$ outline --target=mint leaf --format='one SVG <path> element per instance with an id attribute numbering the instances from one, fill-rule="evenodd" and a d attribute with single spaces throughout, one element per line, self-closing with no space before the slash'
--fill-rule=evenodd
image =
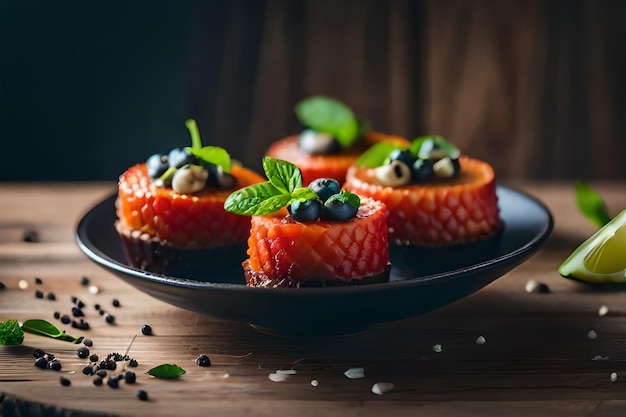
<path id="1" fill-rule="evenodd" d="M 452 159 L 457 159 L 460 155 L 460 150 L 440 136 L 422 136 L 413 140 L 409 148 L 412 154 L 421 159 L 428 159 L 432 151 L 438 148 L 444 151 L 446 155 Z"/>
<path id="2" fill-rule="evenodd" d="M 192 147 L 185 147 L 185 151 L 197 157 L 198 159 L 206 164 L 213 164 L 221 167 L 224 172 L 229 173 L 231 164 L 230 157 L 227 151 L 221 147 L 211 146 L 202 146 L 201 138 L 197 124 L 194 119 L 187 119 L 185 124 L 190 133 L 192 141 Z"/>
<path id="3" fill-rule="evenodd" d="M 162 364 L 151 369 L 146 372 L 146 374 L 156 377 L 170 379 L 177 378 L 185 374 L 187 372 L 182 368 L 175 364 Z"/>
<path id="4" fill-rule="evenodd" d="M 385 162 L 391 152 L 399 147 L 398 145 L 390 142 L 378 142 L 372 146 L 367 150 L 356 160 L 355 165 L 358 167 L 373 168 L 384 165 Z"/>
<path id="5" fill-rule="evenodd" d="M 270 182 L 265 182 L 252 185 L 236 191 L 229 195 L 224 204 L 224 207 L 226 211 L 244 215 L 266 215 L 278 210 L 286 205 L 292 197 L 287 193 L 283 193 L 279 190 Z"/>
<path id="6" fill-rule="evenodd" d="M 575 196 L 578 207 L 582 214 L 598 227 L 602 227 L 611 220 L 611 219 L 607 212 L 605 204 L 600 195 L 585 182 L 580 181 L 575 184 Z"/>
<path id="7" fill-rule="evenodd" d="M 30 333 L 50 337 L 56 339 L 68 341 L 75 343 L 77 343 L 83 338 L 78 338 L 62 331 L 53 324 L 42 319 L 30 319 L 25 321 L 22 325 L 22 330 Z"/>
<path id="8" fill-rule="evenodd" d="M 10 319 L 0 322 L 0 345 L 20 345 L 23 341 L 24 337 L 24 333 L 20 326 L 18 320 L 14 319 Z"/>
<path id="9" fill-rule="evenodd" d="M 272 184 L 281 192 L 289 194 L 298 188 L 302 187 L 302 177 L 301 172 L 297 166 L 289 162 L 269 157 L 265 157 L 263 160 L 263 167 L 266 175 Z"/>
<path id="10" fill-rule="evenodd" d="M 357 195 L 346 190 L 341 190 L 340 193 L 336 194 L 334 197 L 338 202 L 343 203 L 347 203 L 354 207 L 359 208 L 360 206 L 360 197 Z"/>
<path id="11" fill-rule="evenodd" d="M 305 188 L 300 188 L 294 191 L 291 195 L 291 202 L 298 200 L 303 202 L 310 200 L 321 200 L 315 191 L 308 187 L 303 187 Z"/>
<path id="12" fill-rule="evenodd" d="M 314 96 L 298 103 L 295 107 L 296 116 L 303 125 L 307 126 L 316 131 L 329 134 L 336 138 L 342 147 L 347 148 L 359 137 L 359 123 L 351 110 L 340 101 L 328 97 L 320 96 Z"/>
<path id="13" fill-rule="evenodd" d="M 219 166 L 222 168 L 224 172 L 229 173 L 231 165 L 230 157 L 227 151 L 221 147 L 213 146 L 205 146 L 198 149 L 191 147 L 186 147 L 185 150 L 199 159 L 204 162 Z"/>

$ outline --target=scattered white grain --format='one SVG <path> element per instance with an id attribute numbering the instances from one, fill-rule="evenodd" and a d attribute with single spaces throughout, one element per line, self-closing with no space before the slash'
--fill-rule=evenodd
<path id="1" fill-rule="evenodd" d="M 27 289 L 29 286 L 28 282 L 25 280 L 23 279 L 18 282 L 18 287 L 23 290 Z"/>
<path id="2" fill-rule="evenodd" d="M 365 376 L 364 372 L 364 368 L 350 368 L 344 372 L 344 374 L 347 378 L 352 379 L 357 379 L 362 378 Z"/>
<path id="3" fill-rule="evenodd" d="M 616 382 L 618 378 L 618 377 L 617 373 L 614 372 L 610 374 L 610 378 L 611 382 Z"/>
<path id="4" fill-rule="evenodd" d="M 593 360 L 609 360 L 609 357 L 607 356 L 596 355 L 596 356 L 591 359 Z"/>
<path id="5" fill-rule="evenodd" d="M 606 305 L 602 305 L 599 309 L 598 311 L 598 315 L 600 316 L 604 316 L 608 314 L 609 310 L 609 309 Z"/>
<path id="6" fill-rule="evenodd" d="M 378 395 L 382 395 L 391 391 L 394 389 L 394 384 L 389 382 L 380 382 L 374 384 L 371 389 L 373 393 Z"/>
<path id="7" fill-rule="evenodd" d="M 283 382 L 287 380 L 291 375 L 290 374 L 278 373 L 269 373 L 268 377 L 271 381 L 276 382 Z"/>
<path id="8" fill-rule="evenodd" d="M 317 387 L 319 384 L 318 380 L 314 379 L 313 380 L 312 379 L 310 383 L 313 387 Z"/>
<path id="9" fill-rule="evenodd" d="M 441 344 L 435 344 L 435 346 L 434 344 L 432 348 L 433 350 L 433 351 L 438 353 L 442 352 L 442 348 Z"/>
<path id="10" fill-rule="evenodd" d="M 297 374 L 297 371 L 294 369 L 280 369 L 275 371 L 276 374 L 289 375 L 293 375 Z"/>
<path id="11" fill-rule="evenodd" d="M 597 334 L 594 330 L 590 330 L 587 335 L 589 339 L 595 339 L 597 338 Z"/>
<path id="12" fill-rule="evenodd" d="M 538 283 L 536 280 L 532 279 L 528 280 L 525 286 L 525 288 L 526 292 L 531 293 L 533 293 L 536 289 L 538 285 Z"/>
<path id="13" fill-rule="evenodd" d="M 486 343 L 486 341 L 485 337 L 481 336 L 479 336 L 476 340 L 476 344 L 482 345 L 482 344 Z"/>
<path id="14" fill-rule="evenodd" d="M 94 295 L 99 293 L 99 287 L 96 286 L 96 285 L 93 285 L 89 286 L 88 290 L 90 294 L 94 294 Z"/>

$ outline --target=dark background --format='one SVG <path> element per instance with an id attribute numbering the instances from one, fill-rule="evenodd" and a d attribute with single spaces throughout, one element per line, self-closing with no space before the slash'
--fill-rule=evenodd
<path id="1" fill-rule="evenodd" d="M 79 1 L 0 0 L 0 180 L 115 180 L 123 170 L 153 153 L 191 144 L 184 119 L 197 118 L 204 143 L 226 147 L 232 156 L 257 169 L 268 144 L 301 128 L 293 116 L 293 104 L 311 94 L 327 94 L 340 98 L 380 130 L 413 138 L 426 133 L 441 134 L 456 143 L 465 153 L 490 161 L 500 177 L 558 179 L 626 179 L 626 126 L 622 119 L 626 111 L 626 1 L 534 0 L 387 0 Z"/>

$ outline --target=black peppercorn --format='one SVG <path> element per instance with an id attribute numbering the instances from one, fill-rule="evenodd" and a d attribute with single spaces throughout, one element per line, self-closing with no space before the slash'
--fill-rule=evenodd
<path id="1" fill-rule="evenodd" d="M 205 354 L 202 354 L 198 356 L 195 361 L 197 365 L 204 367 L 206 367 L 211 366 L 211 362 L 209 357 Z"/>
<path id="2" fill-rule="evenodd" d="M 115 320 L 115 317 L 113 315 L 107 314 L 105 317 L 105 321 L 110 324 L 113 324 Z"/>
<path id="3" fill-rule="evenodd" d="M 115 307 L 119 307 L 120 305 L 120 301 L 116 298 L 115 297 L 112 301 L 112 305 Z"/>
<path id="4" fill-rule="evenodd" d="M 125 382 L 130 384 L 131 383 L 135 383 L 136 379 L 136 375 L 135 372 L 130 371 L 126 371 L 124 375 Z"/>
<path id="5" fill-rule="evenodd" d="M 102 378 L 106 377 L 107 373 L 108 372 L 104 369 L 99 369 L 96 373 L 96 375 Z"/>
<path id="6" fill-rule="evenodd" d="M 87 358 L 89 355 L 89 349 L 86 347 L 81 347 L 77 349 L 77 356 L 80 358 Z"/>
<path id="7" fill-rule="evenodd" d="M 43 299 L 44 295 L 42 291 L 38 290 L 35 293 L 36 298 Z"/>
<path id="8" fill-rule="evenodd" d="M 93 366 L 92 365 L 88 365 L 83 368 L 82 373 L 86 375 L 92 375 L 94 374 L 93 370 Z"/>
<path id="9" fill-rule="evenodd" d="M 47 295 L 47 299 L 51 301 L 55 301 L 56 299 L 56 297 L 54 293 L 50 292 Z"/>
<path id="10" fill-rule="evenodd" d="M 145 324 L 141 326 L 141 331 L 143 335 L 152 335 L 152 330 L 151 326 Z"/>
<path id="11" fill-rule="evenodd" d="M 35 360 L 35 366 L 36 366 L 42 369 L 46 369 L 48 362 L 48 360 L 43 356 L 39 357 Z"/>
<path id="12" fill-rule="evenodd" d="M 67 386 L 71 385 L 71 381 L 67 378 L 61 375 L 60 380 L 61 385 L 66 386 Z"/>
<path id="13" fill-rule="evenodd" d="M 136 393 L 137 398 L 143 401 L 147 401 L 148 399 L 148 395 L 146 391 L 142 390 L 138 390 Z"/>
<path id="14" fill-rule="evenodd" d="M 63 315 L 61 318 L 61 322 L 64 324 L 69 324 L 71 322 L 71 318 L 67 315 Z"/>
<path id="15" fill-rule="evenodd" d="M 42 283 L 42 279 L 38 277 L 36 277 L 35 280 L 34 279 L 36 285 L 41 285 Z"/>
<path id="16" fill-rule="evenodd" d="M 116 378 L 118 377 L 109 377 L 107 380 L 107 385 L 112 388 L 117 389 L 119 386 L 119 380 Z"/>
<path id="17" fill-rule="evenodd" d="M 84 286 L 88 285 L 89 283 L 89 279 L 87 277 L 83 276 L 81 279 L 80 284 Z"/>
<path id="18" fill-rule="evenodd" d="M 49 369 L 56 371 L 60 371 L 62 368 L 61 362 L 60 361 L 55 359 L 56 360 L 49 361 L 47 366 L 48 366 Z"/>
<path id="19" fill-rule="evenodd" d="M 93 384 L 97 386 L 101 386 L 103 383 L 103 378 L 100 376 L 96 376 L 93 381 Z"/>

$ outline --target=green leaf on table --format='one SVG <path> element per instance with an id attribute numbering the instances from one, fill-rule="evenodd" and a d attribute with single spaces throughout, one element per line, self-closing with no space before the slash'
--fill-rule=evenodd
<path id="1" fill-rule="evenodd" d="M 179 366 L 175 364 L 162 364 L 151 369 L 146 372 L 146 374 L 159 378 L 170 379 L 178 378 L 186 373 L 184 369 Z"/>
<path id="2" fill-rule="evenodd" d="M 295 113 L 301 123 L 316 131 L 329 134 L 336 138 L 342 147 L 347 148 L 359 137 L 360 131 L 360 125 L 364 126 L 363 122 L 359 123 L 351 110 L 344 104 L 338 100 L 332 98 L 321 96 L 314 96 L 298 103 L 295 107 Z"/>
<path id="3" fill-rule="evenodd" d="M 22 325 L 22 330 L 26 332 L 43 336 L 49 337 L 60 340 L 69 341 L 74 343 L 78 343 L 83 339 L 68 334 L 61 330 L 51 323 L 41 319 L 30 319 L 25 321 Z"/>
<path id="4" fill-rule="evenodd" d="M 14 319 L 7 319 L 7 320 L 0 322 L 0 345 L 20 345 L 23 341 L 24 337 L 24 333 L 20 326 L 18 320 Z"/>
<path id="5" fill-rule="evenodd" d="M 605 203 L 601 197 L 593 188 L 583 181 L 578 181 L 575 186 L 575 196 L 578 207 L 582 214 L 598 227 L 601 227 L 608 223 L 611 219 L 607 211 Z"/>

